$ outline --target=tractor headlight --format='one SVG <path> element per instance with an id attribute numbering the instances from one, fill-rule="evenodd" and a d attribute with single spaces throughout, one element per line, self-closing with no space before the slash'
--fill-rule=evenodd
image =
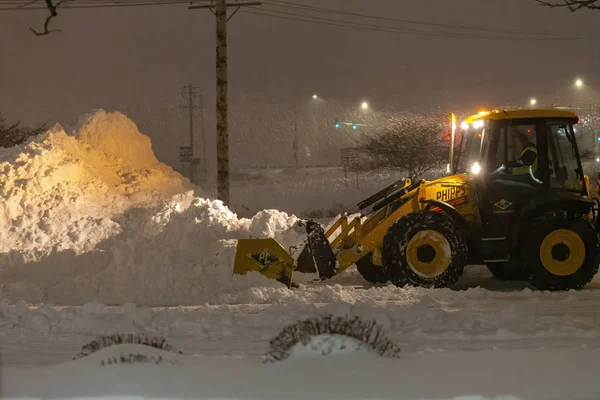
<path id="1" fill-rule="evenodd" d="M 478 162 L 474 162 L 471 167 L 471 172 L 476 175 L 480 173 L 481 169 L 481 167 Z"/>
<path id="2" fill-rule="evenodd" d="M 483 128 L 484 125 L 484 121 L 482 120 L 477 120 L 473 122 L 473 127 L 476 129 Z"/>

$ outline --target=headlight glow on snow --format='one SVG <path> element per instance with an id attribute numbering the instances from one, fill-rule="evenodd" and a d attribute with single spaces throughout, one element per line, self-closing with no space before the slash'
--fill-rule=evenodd
<path id="1" fill-rule="evenodd" d="M 475 162 L 471 167 L 471 172 L 474 174 L 479 174 L 481 170 L 481 167 L 478 162 Z"/>

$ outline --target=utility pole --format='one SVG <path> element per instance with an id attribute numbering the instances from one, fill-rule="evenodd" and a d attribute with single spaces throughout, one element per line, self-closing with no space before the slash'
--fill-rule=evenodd
<path id="1" fill-rule="evenodd" d="M 226 0 L 217 0 L 216 14 L 216 78 L 217 82 L 216 95 L 217 121 L 217 189 L 218 199 L 222 200 L 227 207 L 230 203 L 229 178 L 229 150 L 228 146 L 229 142 L 228 125 L 228 85 L 227 62 L 227 7 Z"/>
<path id="2" fill-rule="evenodd" d="M 297 108 L 295 108 L 294 111 L 294 134 L 293 147 L 295 163 L 296 168 L 300 167 L 299 166 L 299 152 L 298 154 L 299 148 L 298 138 L 297 117 Z"/>
<path id="3" fill-rule="evenodd" d="M 185 87 L 188 89 L 188 98 L 189 118 L 190 136 L 189 138 L 190 142 L 190 146 L 193 151 L 194 146 L 193 133 L 193 107 L 194 109 L 193 98 L 194 93 L 193 91 L 193 87 L 191 84 Z"/>
<path id="4" fill-rule="evenodd" d="M 203 180 L 206 180 L 208 168 L 206 150 L 207 145 L 205 127 L 206 122 L 203 97 L 203 93 L 200 93 L 200 101 L 201 121 L 201 125 L 202 147 L 202 155 L 203 159 L 202 162 Z"/>
<path id="5" fill-rule="evenodd" d="M 229 176 L 229 150 L 228 146 L 229 142 L 228 123 L 228 90 L 227 67 L 227 23 L 240 8 L 246 6 L 255 6 L 263 4 L 258 1 L 233 1 L 229 3 L 225 0 L 211 0 L 211 4 L 189 6 L 189 9 L 200 9 L 207 8 L 216 16 L 216 97 L 217 143 L 217 196 L 227 207 L 230 203 Z M 227 12 L 227 7 L 236 7 L 236 10 L 228 17 Z"/>
<path id="6" fill-rule="evenodd" d="M 180 159 L 183 168 L 186 163 L 189 163 L 189 179 L 194 184 L 198 184 L 198 180 L 197 167 L 200 160 L 194 156 L 194 127 L 193 114 L 194 110 L 200 108 L 203 113 L 202 102 L 202 95 L 200 95 L 200 107 L 195 102 L 196 90 L 195 92 L 196 87 L 190 84 L 183 87 L 184 91 L 184 96 L 187 96 L 187 103 L 181 106 L 181 107 L 189 110 L 189 147 L 184 147 L 180 148 Z M 206 154 L 205 156 L 206 141 L 204 135 L 204 129 L 203 125 L 204 121 L 204 116 L 202 115 L 202 137 L 203 159 L 204 171 L 206 171 Z"/>

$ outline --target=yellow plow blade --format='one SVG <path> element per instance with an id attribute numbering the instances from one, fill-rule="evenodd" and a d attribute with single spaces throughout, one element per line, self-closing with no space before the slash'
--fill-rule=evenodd
<path id="1" fill-rule="evenodd" d="M 278 280 L 290 287 L 294 260 L 276 240 L 271 238 L 265 239 L 239 239 L 237 246 L 234 267 L 234 274 L 244 275 L 250 271 L 256 271 L 269 278 Z"/>

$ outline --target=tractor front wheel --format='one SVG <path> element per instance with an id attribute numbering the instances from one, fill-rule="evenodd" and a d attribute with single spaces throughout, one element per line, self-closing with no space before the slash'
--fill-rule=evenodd
<path id="1" fill-rule="evenodd" d="M 448 215 L 427 211 L 417 211 L 408 214 L 396 221 L 388 230 L 384 238 L 382 250 L 382 258 L 384 270 L 392 282 L 403 281 L 418 286 L 432 288 L 452 287 L 460 277 L 468 260 L 468 252 L 465 235 L 457 224 Z"/>
<path id="2" fill-rule="evenodd" d="M 373 284 L 382 283 L 386 283 L 388 280 L 388 278 L 383 270 L 381 266 L 375 265 L 372 261 L 372 253 L 369 253 L 356 262 L 357 270 L 366 281 Z"/>
<path id="3" fill-rule="evenodd" d="M 581 217 L 568 218 L 550 215 L 535 223 L 529 233 L 527 242 L 524 248 L 524 263 L 530 268 L 529 281 L 536 288 L 542 290 L 562 290 L 581 289 L 590 282 L 598 271 L 600 245 L 597 233 L 592 225 Z"/>

